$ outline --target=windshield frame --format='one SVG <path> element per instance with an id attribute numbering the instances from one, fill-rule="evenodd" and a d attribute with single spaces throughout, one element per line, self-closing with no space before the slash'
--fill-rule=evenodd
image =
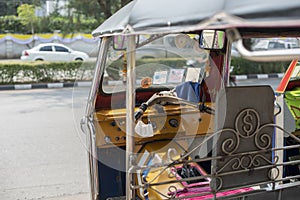
<path id="1" fill-rule="evenodd" d="M 135 55 L 137 82 L 138 87 L 135 88 L 138 90 L 149 89 L 141 85 L 141 82 L 145 81 L 144 78 L 151 78 L 151 85 L 149 85 L 153 90 L 168 89 L 168 90 L 172 89 L 181 82 L 198 78 L 192 77 L 193 71 L 199 74 L 199 78 L 195 81 L 202 81 L 206 63 L 209 58 L 209 50 L 200 49 L 198 40 L 194 40 L 190 34 L 176 33 L 178 34 L 156 35 L 150 35 L 149 38 L 137 41 L 142 41 L 136 45 L 137 49 L 134 53 Z M 125 86 L 126 78 L 127 57 L 130 56 L 129 52 L 125 53 L 125 50 L 119 51 L 113 48 L 113 41 L 112 37 L 109 37 L 107 49 L 107 56 L 101 83 L 99 89 L 103 95 L 111 95 L 115 93 L 122 92 L 126 90 Z M 189 37 L 182 40 L 187 39 L 190 44 L 186 44 L 185 49 L 174 48 L 174 44 L 170 44 L 168 40 L 172 43 L 175 37 Z M 170 74 L 171 72 L 179 74 L 180 81 L 173 79 L 172 81 Z M 148 44 L 151 42 L 159 40 L 162 40 L 163 44 Z M 113 82 L 116 84 L 114 88 L 110 90 L 107 86 Z M 164 76 L 164 80 L 158 80 L 154 78 L 160 76 Z M 148 75 L 143 75 L 144 72 L 148 70 Z M 190 61 L 196 61 L 190 65 Z M 118 67 L 112 66 L 114 65 L 118 65 Z M 162 83 L 158 82 L 160 81 L 165 81 Z"/>

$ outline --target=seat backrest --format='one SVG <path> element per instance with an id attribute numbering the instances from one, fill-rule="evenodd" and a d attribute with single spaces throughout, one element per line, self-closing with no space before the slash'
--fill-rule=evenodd
<path id="1" fill-rule="evenodd" d="M 245 187 L 252 184 L 258 184 L 271 180 L 272 162 L 272 149 L 274 114 L 274 94 L 272 88 L 268 86 L 248 86 L 244 87 L 230 87 L 219 93 L 216 102 L 216 107 L 215 126 L 217 133 L 213 140 L 213 155 L 219 158 L 212 161 L 212 173 L 213 175 L 211 188 L 216 191 L 238 187 Z"/>
<path id="2" fill-rule="evenodd" d="M 189 81 L 176 86 L 175 89 L 176 93 L 178 97 L 195 103 L 199 103 L 201 100 L 200 94 L 200 90 L 201 84 L 197 82 L 193 82 Z"/>

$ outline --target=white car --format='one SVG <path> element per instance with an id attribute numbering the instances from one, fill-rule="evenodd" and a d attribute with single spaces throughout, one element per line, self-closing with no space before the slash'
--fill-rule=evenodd
<path id="1" fill-rule="evenodd" d="M 258 42 L 251 48 L 254 50 L 265 50 L 286 49 L 299 48 L 298 44 L 294 41 L 294 42 L 285 41 L 281 40 L 274 40 L 274 41 L 266 39 L 260 39 L 262 40 L 258 40 Z"/>
<path id="2" fill-rule="evenodd" d="M 21 60 L 32 61 L 84 61 L 88 59 L 89 57 L 86 53 L 78 51 L 75 51 L 64 45 L 56 43 L 43 43 L 36 46 L 31 49 L 25 50 L 22 53 Z"/>

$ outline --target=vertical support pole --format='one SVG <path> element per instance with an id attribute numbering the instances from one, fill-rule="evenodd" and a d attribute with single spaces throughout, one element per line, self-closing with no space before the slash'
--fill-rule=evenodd
<path id="1" fill-rule="evenodd" d="M 127 40 L 128 44 L 127 49 L 127 71 L 126 94 L 126 147 L 126 198 L 127 200 L 131 200 L 134 198 L 134 194 L 130 187 L 132 183 L 133 179 L 133 175 L 130 170 L 130 169 L 132 165 L 132 158 L 134 151 L 134 128 L 135 122 L 134 118 L 135 98 L 135 70 L 134 72 L 135 66 L 135 37 L 133 34 L 132 36 L 128 36 Z"/>
<path id="2" fill-rule="evenodd" d="M 86 130 L 86 137 L 86 142 L 88 151 L 89 171 L 89 175 L 91 194 L 91 200 L 97 200 L 99 195 L 99 187 L 98 166 L 98 162 L 96 142 L 96 133 L 94 125 L 94 121 L 93 116 L 95 107 L 95 103 L 98 90 L 100 82 L 101 76 L 103 74 L 105 61 L 106 61 L 107 47 L 109 42 L 108 38 L 102 38 L 100 49 L 98 56 L 91 88 L 87 102 L 85 113 L 85 116 L 82 118 L 81 125 L 82 130 Z"/>
<path id="3" fill-rule="evenodd" d="M 279 105 L 281 108 L 282 109 L 280 114 L 277 115 L 275 121 L 276 119 L 276 124 L 280 126 L 280 127 L 284 127 L 284 102 L 283 95 L 280 95 L 276 97 L 276 100 Z M 284 134 L 282 130 L 276 129 L 275 136 L 275 148 L 282 147 L 284 146 Z M 278 156 L 278 163 L 282 163 L 283 161 L 283 150 L 281 150 L 275 152 L 275 156 Z M 282 166 L 278 166 L 279 171 L 279 175 L 277 179 L 281 179 L 283 176 L 283 168 Z"/>
<path id="4" fill-rule="evenodd" d="M 92 200 L 98 200 L 99 193 L 99 189 L 98 170 L 98 162 L 96 144 L 96 132 L 94 127 L 92 118 L 89 118 L 87 122 L 87 126 L 89 131 L 87 134 L 87 146 L 89 147 L 88 152 L 89 168 L 90 182 L 91 192 L 91 196 Z"/>
<path id="5" fill-rule="evenodd" d="M 222 78 L 224 82 L 224 87 L 229 86 L 230 80 L 230 74 L 231 72 L 230 73 L 231 58 L 230 60 L 231 56 L 231 48 L 232 44 L 231 40 L 229 40 L 227 41 L 226 52 L 227 52 L 225 58 L 224 58 L 222 74 Z"/>

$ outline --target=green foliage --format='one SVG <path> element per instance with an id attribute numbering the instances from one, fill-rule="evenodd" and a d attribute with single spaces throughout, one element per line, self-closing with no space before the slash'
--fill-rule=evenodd
<path id="1" fill-rule="evenodd" d="M 231 62 L 231 66 L 233 66 L 233 69 L 232 74 L 238 75 L 251 74 L 261 74 L 276 73 L 280 73 L 285 72 L 290 62 L 257 62 L 246 60 L 240 57 L 235 57 L 237 58 L 232 58 Z"/>
<path id="2" fill-rule="evenodd" d="M 36 33 L 52 33 L 56 30 L 61 30 L 62 33 L 67 33 L 65 34 L 78 32 L 83 33 L 90 33 L 99 26 L 100 22 L 95 19 L 89 18 L 82 18 L 79 23 L 76 18 L 75 20 L 71 19 L 67 17 L 57 16 L 51 16 L 47 17 L 39 17 L 35 24 L 34 31 Z M 21 23 L 21 19 L 15 16 L 0 16 L 0 33 L 6 33 L 4 32 L 15 33 L 28 33 L 28 30 L 30 30 Z"/>
<path id="3" fill-rule="evenodd" d="M 88 18 L 91 18 L 99 20 L 102 18 L 103 18 L 103 12 L 100 12 L 101 8 L 99 4 L 96 0 L 70 0 L 69 3 L 68 7 L 71 9 L 75 9 L 74 14 L 77 15 L 82 15 Z"/>
<path id="4" fill-rule="evenodd" d="M 109 0 L 70 0 L 67 8 L 69 12 L 66 16 L 61 16 L 57 10 L 48 16 L 39 17 L 35 16 L 35 6 L 41 7 L 44 2 L 39 0 L 22 0 L 22 2 L 17 2 L 12 6 L 11 1 L 0 2 L 0 33 L 8 32 L 13 33 L 52 33 L 56 30 L 60 30 L 63 34 L 78 33 L 78 32 L 85 33 L 91 33 L 95 29 L 109 17 L 127 3 L 132 0 L 117 0 L 113 1 Z"/>
<path id="5" fill-rule="evenodd" d="M 94 67 L 94 63 L 90 62 L 91 63 L 74 62 L 31 62 L 5 63 L 0 63 L 0 84 L 30 83 L 54 82 L 71 81 L 87 79 L 91 79 L 91 75 Z M 86 74 L 90 74 L 87 76 Z"/>
<path id="6" fill-rule="evenodd" d="M 0 16 L 15 15 L 16 17 L 17 13 L 17 10 L 18 6 L 19 6 L 26 3 L 29 4 L 35 4 L 41 0 L 24 0 L 20 1 L 12 0 L 5 0 L 7 1 L 2 0 L 1 2 L 0 0 Z"/>
<path id="7" fill-rule="evenodd" d="M 17 17 L 12 15 L 8 15 L 10 16 L 0 16 L 0 33 L 9 32 L 11 33 L 26 32 L 25 28 L 22 24 L 20 18 Z"/>
<path id="8" fill-rule="evenodd" d="M 34 27 L 37 21 L 37 17 L 35 15 L 35 7 L 32 5 L 27 4 L 23 4 L 19 6 L 17 10 L 18 16 L 20 19 L 22 24 L 27 27 L 30 28 L 32 35 L 34 32 Z"/>

